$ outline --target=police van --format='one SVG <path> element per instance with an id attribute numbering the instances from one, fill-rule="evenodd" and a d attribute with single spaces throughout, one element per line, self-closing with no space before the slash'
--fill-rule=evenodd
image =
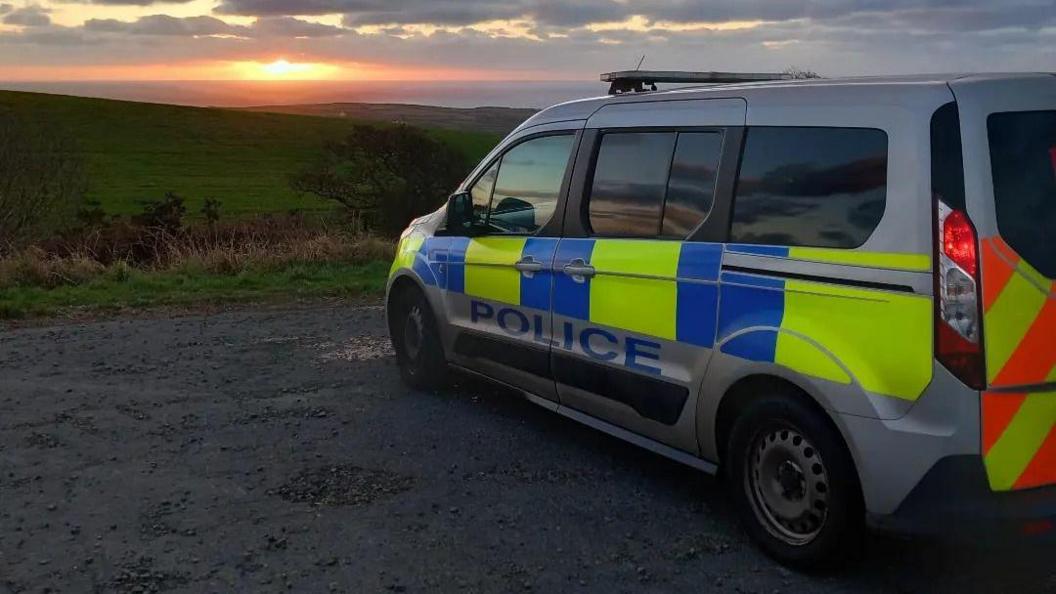
<path id="1" fill-rule="evenodd" d="M 747 532 L 768 554 L 789 565 L 810 566 L 833 562 L 859 541 L 866 527 L 907 534 L 988 530 L 1016 537 L 1052 533 L 1056 509 L 1056 75 L 1021 74 L 750 81 L 766 77 L 635 72 L 610 75 L 611 95 L 557 105 L 533 116 L 510 135 L 474 170 L 443 209 L 414 221 L 401 237 L 387 288 L 387 320 L 403 378 L 414 388 L 438 387 L 454 367 L 514 386 L 533 403 L 706 472 L 723 472 Z M 723 83 L 655 92 L 655 82 Z"/>

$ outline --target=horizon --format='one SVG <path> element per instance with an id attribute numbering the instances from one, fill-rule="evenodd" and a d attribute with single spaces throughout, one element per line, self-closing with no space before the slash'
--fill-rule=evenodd
<path id="1" fill-rule="evenodd" d="M 230 81 L 0 81 L 0 90 L 41 93 L 103 99 L 200 107 L 237 108 L 269 106 L 354 103 L 416 105 L 469 109 L 487 107 L 541 109 L 567 100 L 604 95 L 608 87 L 600 81 L 254 81 Z"/>

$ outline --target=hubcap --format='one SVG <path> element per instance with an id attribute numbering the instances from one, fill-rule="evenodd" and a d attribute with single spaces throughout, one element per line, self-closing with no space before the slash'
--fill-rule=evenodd
<path id="1" fill-rule="evenodd" d="M 412 362 L 417 359 L 423 342 L 423 330 L 422 313 L 420 307 L 414 306 L 408 313 L 404 328 L 403 345 L 405 353 Z"/>
<path id="2" fill-rule="evenodd" d="M 829 483 L 827 470 L 817 449 L 795 429 L 787 426 L 778 426 L 759 432 L 753 442 L 751 452 L 746 462 L 745 485 L 756 517 L 772 535 L 791 545 L 802 546 L 814 540 L 824 525 L 828 511 Z"/>

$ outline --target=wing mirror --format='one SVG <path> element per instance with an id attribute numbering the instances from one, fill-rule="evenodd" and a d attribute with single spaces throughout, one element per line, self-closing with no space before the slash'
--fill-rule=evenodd
<path id="1" fill-rule="evenodd" d="M 480 235 L 484 229 L 477 219 L 471 194 L 467 192 L 458 192 L 449 197 L 446 209 L 446 222 L 443 235 L 454 236 L 471 236 Z"/>

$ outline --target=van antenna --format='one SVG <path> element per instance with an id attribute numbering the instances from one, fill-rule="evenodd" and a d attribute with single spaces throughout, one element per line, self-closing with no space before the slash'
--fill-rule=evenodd
<path id="1" fill-rule="evenodd" d="M 646 60 L 646 56 L 647 55 L 643 54 L 637 65 L 634 70 L 639 71 L 644 62 L 645 58 Z"/>

